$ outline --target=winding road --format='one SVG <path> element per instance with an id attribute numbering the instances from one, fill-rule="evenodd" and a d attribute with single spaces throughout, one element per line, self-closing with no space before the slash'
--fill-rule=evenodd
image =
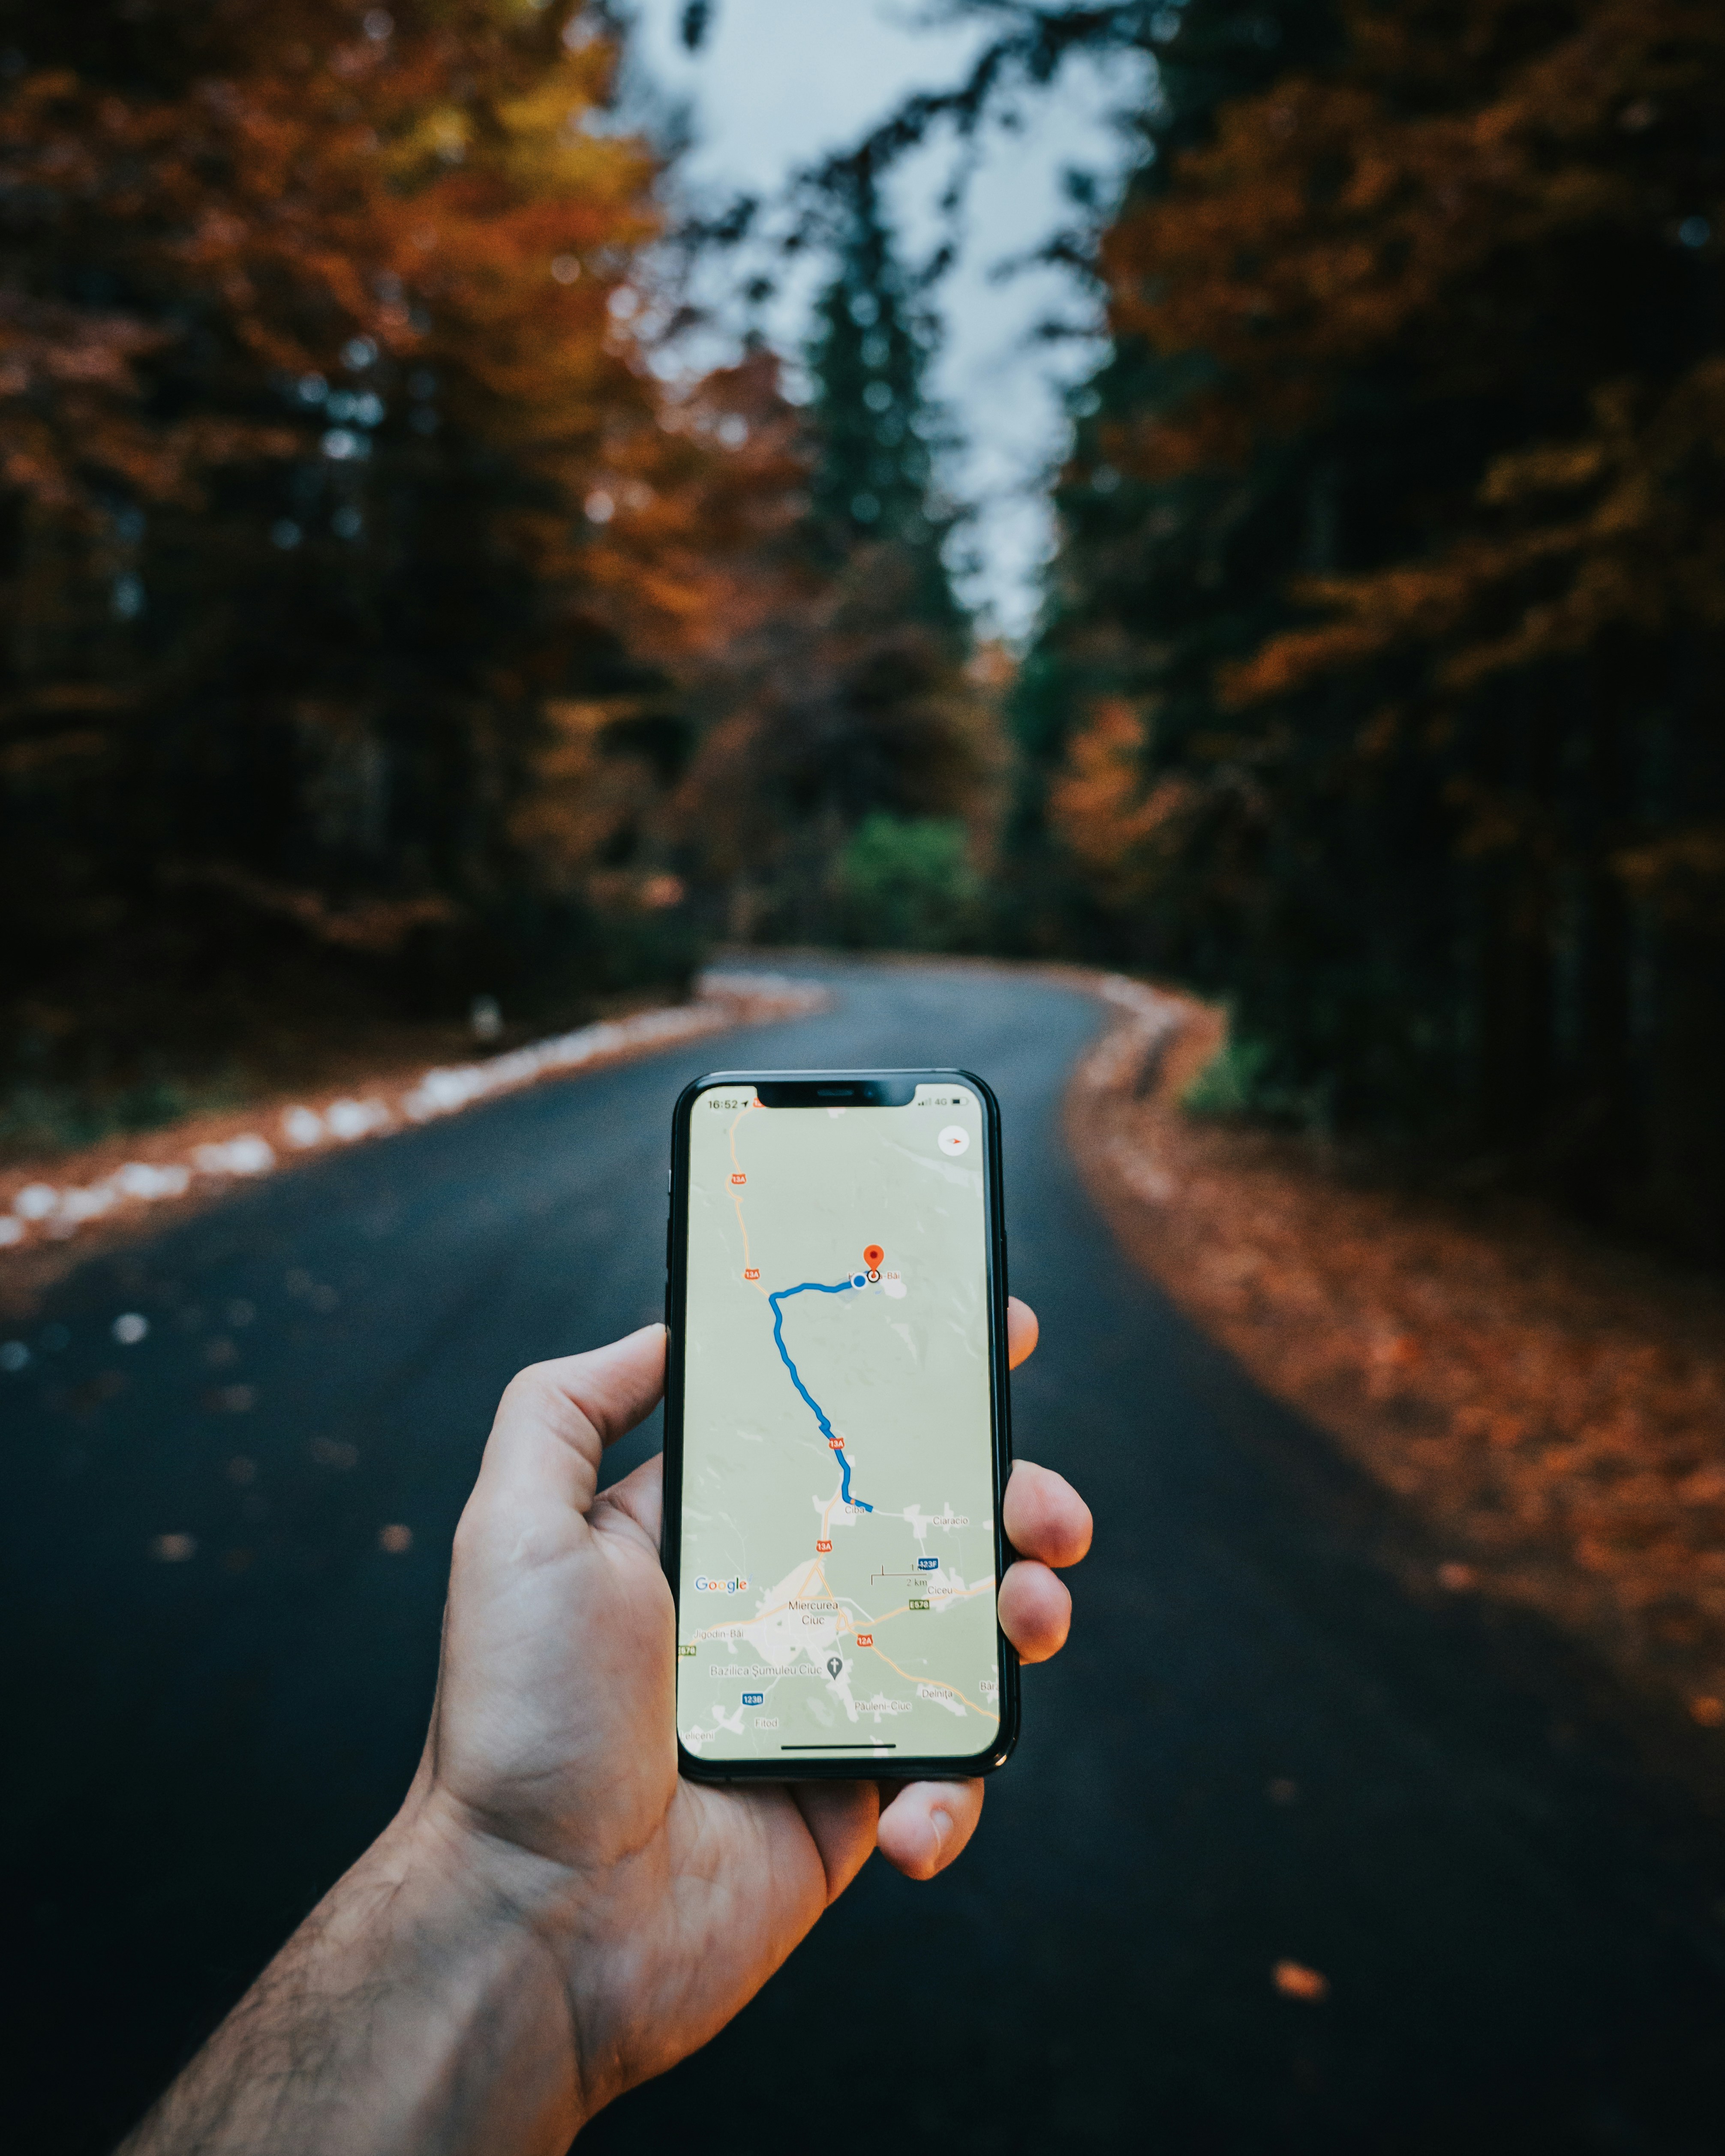
<path id="1" fill-rule="evenodd" d="M 1725 1834 L 1705 1794 L 1656 1764 L 1628 1710 L 1555 1638 L 1421 1585 L 1420 1532 L 1194 1333 L 1109 1243 L 1060 1136 L 1064 1081 L 1101 1018 L 1077 989 L 980 968 L 833 966 L 833 1010 L 505 1098 L 446 1122 L 308 1164 L 125 1251 L 87 1260 L 21 1331 L 32 1360 L 0 1381 L 4 1458 L 0 1858 L 13 1981 L 0 2113 L 13 2156 L 94 2156 L 117 2135 L 398 1801 L 418 1753 L 433 1681 L 447 1549 L 499 1389 L 520 1363 L 609 1337 L 659 1313 L 669 1114 L 699 1066 L 959 1064 L 985 1074 L 1003 1098 L 1014 1286 L 1042 1315 L 1043 1348 L 1014 1382 L 1018 1446 L 1081 1485 L 1099 1521 L 1068 1655 L 1025 1677 L 1024 1735 L 965 1861 L 926 1888 L 872 1866 L 785 1970 L 710 2048 L 595 2123 L 583 2149 L 758 2156 L 803 2143 L 830 2156 L 910 2144 L 952 2152 L 1609 2152 L 1692 2156 L 1725 2147 Z M 1322 1974 L 1325 1997 L 1277 1989 L 1281 1963 Z M 611 1460 L 621 1473 L 657 1441 L 647 1430 Z M 121 1313 L 147 1317 L 146 1338 L 116 1345 Z"/>
<path id="2" fill-rule="evenodd" d="M 834 1454 L 841 1473 L 840 1502 L 865 1512 L 873 1512 L 872 1505 L 850 1496 L 850 1465 L 844 1442 L 834 1430 L 827 1414 L 807 1389 L 783 1340 L 782 1301 L 804 1292 L 834 1294 L 852 1291 L 864 1277 L 860 1276 L 831 1284 L 808 1282 L 773 1292 L 767 1298 L 773 1313 L 773 1336 L 778 1352 L 798 1393 L 814 1414 L 818 1425 Z"/>

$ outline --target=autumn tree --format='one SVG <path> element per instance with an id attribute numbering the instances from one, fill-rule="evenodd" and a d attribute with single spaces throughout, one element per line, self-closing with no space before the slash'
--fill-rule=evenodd
<path id="1" fill-rule="evenodd" d="M 1044 692 L 1067 686 L 1050 812 L 1116 947 L 1233 994 L 1261 1099 L 1298 1114 L 1427 1143 L 1434 1134 L 1715 1255 L 1725 1248 L 1725 1152 L 1712 1107 L 1724 1062 L 1718 644 L 1721 156 L 1715 123 L 1725 52 L 1717 15 L 1701 8 L 1478 0 L 1465 8 L 1338 8 L 1336 34 L 1231 98 L 1130 198 L 1097 250 L 1117 367 L 1139 369 L 1136 387 L 1101 382 L 1065 485 L 1061 598 L 1037 660 Z M 1169 48 L 1226 12 L 1194 0 Z"/>
<path id="2" fill-rule="evenodd" d="M 1209 363 L 1202 353 L 1160 348 L 1119 318 L 1101 246 L 1170 190 L 1183 156 L 1212 140 L 1218 111 L 1333 45 L 1336 25 L 1328 0 L 1285 0 L 1266 8 L 1239 0 L 1194 0 L 1183 9 L 1098 9 L 1081 42 L 1124 42 L 1152 61 L 1153 95 L 1137 121 L 1138 151 L 1106 229 L 1081 226 L 1059 242 L 1060 254 L 1086 286 L 1110 332 L 1100 365 L 1070 393 L 1072 450 L 1053 489 L 1061 542 L 1013 704 L 1014 732 L 1024 754 L 1009 860 L 1011 932 L 1029 948 L 1082 947 L 1130 962 L 1147 955 L 1139 883 L 1070 846 L 1067 793 L 1051 826 L 1049 780 L 1081 726 L 1092 783 L 1119 773 L 1129 797 L 1137 796 L 1142 704 L 1153 697 L 1162 743 L 1207 723 L 1215 666 L 1245 652 L 1283 610 L 1278 567 L 1298 543 L 1303 510 L 1297 443 L 1247 470 L 1223 458 L 1153 475 L 1116 454 L 1123 432 L 1178 408 Z M 1212 982 L 1220 959 L 1213 925 L 1201 901 L 1158 917 L 1154 962 Z"/>
<path id="3" fill-rule="evenodd" d="M 258 996 L 411 993 L 450 1008 L 478 987 L 531 994 L 679 957 L 623 932 L 665 883 L 640 812 L 572 827 L 526 812 L 570 701 L 630 698 L 661 675 L 687 593 L 675 558 L 645 566 L 660 495 L 710 495 L 713 450 L 660 427 L 663 393 L 638 353 L 639 249 L 657 233 L 655 155 L 611 122 L 615 38 L 562 0 L 542 9 L 491 0 L 363 10 L 316 0 L 260 10 L 212 1 L 173 10 L 102 0 L 75 13 L 0 10 L 0 157 L 7 203 L 0 264 L 0 659 L 8 677 L 0 738 L 0 860 L 9 929 L 1 988 L 18 1054 L 44 1065 L 81 1040 L 98 1059 L 193 1029 L 226 1040 Z"/>

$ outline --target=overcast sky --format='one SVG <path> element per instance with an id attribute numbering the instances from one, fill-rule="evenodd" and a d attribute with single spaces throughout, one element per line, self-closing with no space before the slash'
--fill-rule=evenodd
<path id="1" fill-rule="evenodd" d="M 1000 281 L 990 273 L 1072 220 L 1060 176 L 1073 167 L 1117 178 L 1123 151 L 1109 114 L 1142 96 L 1142 85 L 1117 59 L 1108 74 L 1091 63 L 1070 68 L 1056 85 L 1023 100 L 1024 131 L 988 136 L 971 190 L 960 262 L 937 290 L 946 336 L 933 386 L 968 444 L 951 476 L 955 492 L 981 511 L 960 542 L 983 557 L 964 596 L 988 608 L 999 629 L 1022 636 L 1038 603 L 1038 568 L 1050 541 L 1044 478 L 1066 439 L 1058 385 L 1093 364 L 1095 348 L 1034 342 L 1033 331 L 1046 316 L 1083 321 L 1086 300 L 1070 277 L 1039 269 Z M 677 35 L 683 0 L 636 0 L 635 60 L 663 100 L 685 111 L 694 142 L 677 182 L 683 192 L 713 203 L 741 191 L 776 196 L 797 170 L 852 143 L 911 90 L 955 83 L 987 35 L 985 24 L 942 25 L 913 0 L 718 0 L 703 49 L 690 55 Z M 912 259 L 926 256 L 939 236 L 935 203 L 952 167 L 956 146 L 948 135 L 906 161 L 889 198 Z M 773 343 L 793 355 L 803 337 L 814 274 L 790 280 L 764 319 Z M 704 296 L 714 303 L 741 280 L 735 256 L 717 265 Z"/>

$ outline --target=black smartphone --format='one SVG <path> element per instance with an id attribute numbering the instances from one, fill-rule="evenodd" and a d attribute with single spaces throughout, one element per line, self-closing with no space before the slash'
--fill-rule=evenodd
<path id="1" fill-rule="evenodd" d="M 1018 1665 L 996 1620 L 996 1584 L 1009 1556 L 1000 1514 L 1010 1455 L 999 1108 L 986 1083 L 964 1070 L 721 1072 L 685 1090 L 675 1110 L 669 1235 L 663 1558 L 677 1606 L 676 1713 L 681 1771 L 705 1780 L 973 1775 L 1003 1764 L 1018 1735 Z"/>

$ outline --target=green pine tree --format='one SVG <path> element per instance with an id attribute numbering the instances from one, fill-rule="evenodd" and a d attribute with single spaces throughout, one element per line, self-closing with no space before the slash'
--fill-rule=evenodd
<path id="1" fill-rule="evenodd" d="M 941 418 L 925 388 L 935 334 L 898 253 L 866 160 L 859 159 L 842 185 L 833 275 L 819 295 L 805 356 L 814 391 L 804 418 L 809 509 L 798 540 L 802 581 L 768 624 L 750 638 L 732 695 L 737 717 L 713 736 L 721 747 L 742 726 L 747 742 L 733 767 L 747 778 L 733 793 L 721 774 L 702 793 L 702 821 L 709 836 L 747 827 L 749 844 L 732 844 L 726 916 L 734 936 L 938 947 L 975 941 L 978 932 L 973 861 L 992 839 L 996 714 L 993 699 L 970 674 L 971 625 L 953 591 L 942 550 L 957 519 L 940 493 Z"/>
<path id="2" fill-rule="evenodd" d="M 927 393 L 927 374 L 934 351 L 934 330 L 899 257 L 868 165 L 856 169 L 845 203 L 835 274 L 819 298 L 807 360 L 815 391 L 810 413 L 818 455 L 810 495 L 820 541 L 835 566 L 860 548 L 887 545 L 899 552 L 913 571 L 915 611 L 923 619 L 960 629 L 962 619 L 942 554 L 956 519 L 939 495 L 936 457 L 944 441 L 940 414 Z"/>

